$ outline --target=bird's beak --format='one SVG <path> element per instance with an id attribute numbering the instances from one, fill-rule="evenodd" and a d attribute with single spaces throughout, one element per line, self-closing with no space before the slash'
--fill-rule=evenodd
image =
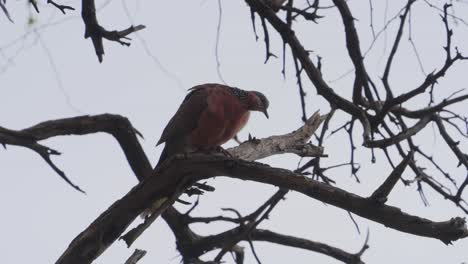
<path id="1" fill-rule="evenodd" d="M 267 119 L 269 119 L 269 117 L 268 113 L 266 109 L 265 109 L 261 112 L 263 112 Z"/>

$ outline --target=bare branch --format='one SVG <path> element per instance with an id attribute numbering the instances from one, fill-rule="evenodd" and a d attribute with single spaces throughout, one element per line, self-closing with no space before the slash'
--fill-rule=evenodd
<path id="1" fill-rule="evenodd" d="M 303 157 L 308 157 L 323 156 L 323 148 L 306 143 L 318 128 L 321 123 L 325 120 L 326 116 L 322 116 L 316 111 L 306 122 L 304 126 L 293 132 L 283 135 L 277 136 L 273 136 L 257 141 L 246 141 L 239 146 L 227 150 L 235 157 L 241 157 L 246 160 L 257 160 L 276 154 L 289 153 L 293 153 Z"/>
<path id="2" fill-rule="evenodd" d="M 135 249 L 134 253 L 128 258 L 124 264 L 135 264 L 145 256 L 147 252 L 143 250 L 137 249 Z"/>
<path id="3" fill-rule="evenodd" d="M 314 7 L 312 6 L 310 6 L 304 9 L 299 9 L 291 5 L 292 6 L 286 5 L 280 7 L 281 10 L 284 10 L 291 13 L 291 14 L 294 13 L 295 15 L 290 17 L 293 19 L 297 18 L 299 16 L 303 17 L 306 20 L 316 23 L 318 19 L 323 18 L 323 16 L 317 15 L 317 10 L 318 12 L 319 8 L 314 8 L 316 9 L 312 12 L 308 12 L 306 11 Z"/>
<path id="4" fill-rule="evenodd" d="M 402 174 L 409 163 L 413 158 L 413 152 L 410 152 L 402 161 L 391 173 L 382 185 L 378 187 L 378 188 L 370 197 L 370 199 L 372 199 L 380 203 L 385 203 L 389 194 L 392 190 L 397 182 L 401 177 Z"/>
<path id="5" fill-rule="evenodd" d="M 456 49 L 456 55 L 452 56 L 451 50 L 453 49 L 452 45 L 452 41 L 453 31 L 449 28 L 448 24 L 447 13 L 447 8 L 451 5 L 444 5 L 444 14 L 442 18 L 446 31 L 446 45 L 444 49 L 446 53 L 446 57 L 444 65 L 440 69 L 429 74 L 425 79 L 421 85 L 414 89 L 408 92 L 402 94 L 394 98 L 392 97 L 386 101 L 381 110 L 376 117 L 372 119 L 372 124 L 374 128 L 378 126 L 385 116 L 389 110 L 396 106 L 405 102 L 420 94 L 424 93 L 429 87 L 433 87 L 440 78 L 443 77 L 456 61 L 460 60 L 464 60 L 468 59 L 468 58 L 464 56 Z M 408 4 L 412 2 L 412 0 L 409 0 Z"/>
<path id="6" fill-rule="evenodd" d="M 317 155 L 316 153 L 323 153 L 323 148 L 316 147 L 306 142 L 316 130 L 325 118 L 325 116 L 321 117 L 317 111 L 304 125 L 304 126 L 293 132 L 285 135 L 277 136 L 273 136 L 259 140 L 251 140 L 244 143 L 237 147 L 229 149 L 228 150 L 233 156 L 240 155 L 240 157 L 249 160 L 254 160 L 277 154 L 286 153 L 286 152 L 295 153 L 301 156 L 308 156 L 312 154 Z M 154 222 L 161 212 L 165 210 L 177 198 L 178 194 L 176 194 L 169 200 L 165 201 L 163 205 L 157 209 L 159 213 L 154 213 L 141 224 L 127 233 L 122 238 L 127 244 L 129 246 Z M 264 210 L 265 205 L 263 205 L 253 214 L 244 219 L 251 220 Z M 203 222 L 210 221 L 211 218 L 198 219 Z M 222 218 L 217 218 L 217 220 L 226 219 Z M 243 221 L 238 220 L 242 223 Z"/>
<path id="7" fill-rule="evenodd" d="M 66 14 L 66 10 L 75 10 L 75 8 L 71 7 L 72 6 L 57 4 L 55 1 L 51 0 L 47 0 L 47 3 L 50 4 L 54 5 L 57 9 L 58 9 L 64 14 Z"/>
<path id="8" fill-rule="evenodd" d="M 0 0 L 0 7 L 9 21 L 12 23 L 14 23 L 14 22 L 11 17 L 9 13 L 7 7 L 6 9 L 5 3 Z"/>
<path id="9" fill-rule="evenodd" d="M 461 151 L 458 147 L 459 142 L 455 142 L 450 136 L 447 132 L 440 117 L 436 115 L 435 114 L 434 119 L 439 129 L 439 131 L 446 142 L 447 144 L 451 149 L 459 160 L 460 164 L 463 164 L 468 170 L 468 159 L 466 154 Z"/>
<path id="10" fill-rule="evenodd" d="M 299 68 L 299 64 L 297 59 L 294 55 L 293 57 L 296 73 L 297 83 L 299 90 L 299 95 L 301 104 L 302 116 L 301 118 L 303 122 L 306 122 L 307 120 L 306 105 L 305 101 L 306 93 L 304 92 L 301 75 L 302 71 L 303 70 Z"/>
<path id="11" fill-rule="evenodd" d="M 385 148 L 394 144 L 400 142 L 413 136 L 423 129 L 431 120 L 431 116 L 425 116 L 411 128 L 406 129 L 397 135 L 393 137 L 380 140 L 369 141 L 364 143 L 364 146 L 372 148 Z"/>
<path id="12" fill-rule="evenodd" d="M 402 107 L 396 107 L 398 106 L 393 107 L 390 111 L 393 113 L 400 114 L 406 117 L 413 118 L 421 118 L 425 116 L 433 114 L 444 110 L 445 107 L 454 104 L 468 100 L 468 95 L 464 95 L 451 99 L 444 99 L 443 101 L 436 105 L 418 110 L 416 110 L 412 111 Z"/>
<path id="13" fill-rule="evenodd" d="M 96 15 L 95 0 L 82 0 L 82 16 L 85 26 L 85 39 L 90 37 L 93 43 L 99 62 L 102 62 L 104 53 L 103 38 L 108 40 L 115 41 L 125 46 L 130 46 L 130 43 L 122 40 L 122 39 L 131 40 L 126 36 L 132 33 L 136 32 L 145 28 L 145 25 L 131 26 L 125 30 L 119 31 L 109 31 L 104 28 L 98 23 Z"/>
<path id="14" fill-rule="evenodd" d="M 312 180 L 284 169 L 273 168 L 263 164 L 221 156 L 208 156 L 204 154 L 192 154 L 185 157 L 176 156 L 168 161 L 172 164 L 163 170 L 158 170 L 150 177 L 135 187 L 121 199 L 117 201 L 76 238 L 72 242 L 57 262 L 70 264 L 79 263 L 85 264 L 90 263 L 112 244 L 137 216 L 154 201 L 166 197 L 170 197 L 182 182 L 189 184 L 199 180 L 221 175 L 239 179 L 260 182 L 296 191 L 318 200 L 341 208 L 394 229 L 416 235 L 438 239 L 447 244 L 464 237 L 468 236 L 464 218 L 456 218 L 443 222 L 437 222 L 404 213 L 398 208 L 385 205 L 376 205 L 370 199 L 361 197 L 332 186 Z"/>
<path id="15" fill-rule="evenodd" d="M 279 18 L 272 9 L 267 6 L 263 1 L 257 0 L 246 0 L 253 11 L 259 14 L 262 19 L 267 19 L 280 35 L 285 43 L 289 45 L 293 53 L 299 60 L 304 70 L 315 87 L 319 95 L 322 95 L 329 103 L 333 104 L 338 108 L 354 116 L 361 121 L 364 128 L 363 136 L 365 140 L 370 139 L 370 124 L 366 115 L 362 110 L 351 102 L 337 95 L 331 87 L 324 81 L 320 72 L 318 69 L 310 59 L 308 53 L 304 48 L 288 25 Z"/>
<path id="16" fill-rule="evenodd" d="M 0 144 L 26 147 L 38 153 L 56 173 L 76 189 L 81 191 L 52 161 L 51 156 L 61 154 L 57 151 L 41 144 L 41 140 L 60 135 L 81 135 L 100 132 L 108 133 L 116 138 L 140 183 L 102 214 L 85 230 L 74 239 L 57 263 L 90 263 L 118 239 L 135 218 L 157 200 L 163 200 L 162 205 L 140 225 L 121 237 L 129 246 L 161 215 L 175 234 L 177 246 L 185 263 L 202 263 L 219 264 L 228 251 L 235 256 L 235 263 L 244 263 L 244 250 L 238 242 L 247 241 L 258 263 L 260 259 L 256 254 L 253 241 L 264 241 L 311 250 L 331 256 L 346 263 L 362 263 L 361 256 L 368 247 L 368 235 L 362 249 L 354 254 L 320 243 L 296 237 L 292 237 L 257 228 L 289 190 L 348 211 L 350 217 L 354 214 L 406 233 L 437 239 L 447 244 L 468 236 L 465 220 L 458 217 L 442 222 L 436 222 L 402 212 L 399 208 L 384 204 L 399 178 L 407 185 L 415 183 L 424 203 L 428 203 L 422 187 L 429 187 L 467 212 L 467 204 L 462 197 L 468 183 L 468 174 L 458 189 L 453 178 L 428 154 L 419 149 L 412 138 L 434 120 L 442 137 L 457 158 L 460 166 L 468 167 L 468 157 L 455 137 L 449 135 L 446 126 L 451 125 L 463 136 L 468 137 L 462 125 L 468 129 L 468 120 L 461 115 L 447 111 L 447 106 L 467 100 L 468 95 L 456 96 L 457 92 L 445 98 L 442 102 L 435 104 L 434 97 L 438 82 L 457 61 L 468 59 L 458 51 L 448 19 L 457 17 L 448 13 L 450 4 L 445 4 L 441 11 L 442 22 L 446 32 L 445 61 L 424 79 L 420 85 L 394 97 L 388 81 L 407 18 L 411 27 L 411 7 L 416 0 L 407 0 L 394 18 L 387 20 L 388 0 L 386 5 L 383 29 L 376 33 L 373 24 L 373 1 L 369 0 L 373 41 L 369 50 L 382 33 L 386 33 L 391 21 L 400 19 L 400 24 L 381 79 L 388 96 L 382 101 L 378 88 L 366 71 L 362 52 L 353 16 L 346 0 L 333 0 L 334 6 L 319 7 L 319 0 L 309 1 L 304 9 L 296 8 L 293 0 L 245 0 L 249 6 L 255 35 L 255 13 L 259 16 L 264 35 L 267 62 L 271 56 L 276 57 L 270 50 L 270 32 L 277 32 L 283 40 L 283 72 L 285 76 L 286 46 L 290 47 L 296 72 L 303 116 L 305 124 L 294 132 L 258 140 L 251 139 L 229 150 L 233 158 L 203 153 L 186 154 L 173 157 L 157 170 L 153 169 L 137 138 L 139 134 L 126 118 L 113 115 L 87 116 L 48 121 L 23 130 L 12 130 L 0 127 Z M 345 32 L 347 50 L 354 67 L 355 77 L 351 99 L 337 94 L 338 87 L 332 87 L 322 78 L 321 59 L 311 61 L 310 53 L 297 38 L 293 25 L 297 17 L 317 23 L 317 10 L 325 8 L 336 8 L 342 19 Z M 222 208 L 238 216 L 192 217 L 199 200 L 184 214 L 171 207 L 181 194 L 200 194 L 211 187 L 196 182 L 221 175 L 241 180 L 253 181 L 279 187 L 279 191 L 246 217 L 236 208 Z M 333 186 L 334 181 L 323 173 L 342 166 L 351 166 L 351 174 L 357 178 L 358 165 L 355 161 L 356 140 L 353 135 L 357 128 L 355 121 L 361 121 L 363 132 L 363 145 L 369 148 L 375 163 L 374 148 L 381 148 L 393 170 L 379 188 L 369 197 L 362 197 Z M 128 35 L 146 27 L 141 25 L 120 31 L 109 31 L 99 24 L 96 17 L 95 0 L 82 0 L 82 16 L 85 26 L 85 38 L 91 38 L 98 58 L 102 62 L 104 52 L 103 39 L 130 46 Z M 334 162 L 322 168 L 321 157 L 325 157 L 323 146 L 329 123 L 336 109 L 344 111 L 351 119 L 331 134 L 344 129 L 348 134 L 351 151 L 350 163 Z M 305 73 L 316 90 L 330 105 L 332 112 L 325 117 L 316 113 L 307 120 L 303 73 Z M 293 153 L 303 157 L 313 157 L 293 171 L 272 167 L 251 161 L 282 153 Z M 210 223 L 215 221 L 223 221 L 235 224 L 234 228 L 221 233 L 204 236 L 194 232 L 190 225 L 194 223 Z M 413 158 L 413 152 L 418 153 L 454 184 L 455 192 L 424 170 Z M 423 109 L 409 110 L 403 104 L 424 92 L 430 96 L 430 104 Z M 215 249 L 221 249 L 213 261 L 206 262 L 199 259 L 203 254 Z M 218 74 L 222 80 L 218 53 L 220 28 L 218 23 L 215 52 Z M 325 123 L 320 135 L 315 135 L 319 146 L 311 145 L 310 138 L 325 119 Z M 52 0 L 46 1 L 64 13 L 74 7 L 59 4 Z M 394 149 L 403 159 L 396 168 L 390 155 Z M 406 180 L 401 177 L 407 166 L 415 173 L 414 179 Z M 139 258 L 136 251 L 126 262 L 135 264 Z M 11 21 L 4 0 L 0 0 L 0 7 Z M 420 63 L 419 56 L 409 33 L 409 40 Z M 36 0 L 27 1 L 39 12 Z M 407 118 L 417 119 L 414 124 L 406 125 Z M 220 23 L 222 8 L 218 0 Z M 449 118 L 442 114 L 450 113 Z"/>
<path id="17" fill-rule="evenodd" d="M 118 115 L 105 114 L 94 116 L 83 116 L 47 121 L 26 129 L 19 131 L 8 130 L 4 128 L 0 129 L 0 143 L 9 144 L 5 139 L 5 135 L 10 137 L 14 136 L 17 144 L 13 142 L 13 145 L 31 144 L 31 141 L 39 141 L 57 136 L 70 135 L 82 135 L 103 132 L 113 135 L 120 145 L 129 163 L 137 178 L 141 180 L 151 173 L 152 167 L 142 148 L 137 139 L 137 135 L 141 135 L 131 124 L 128 119 Z"/>
<path id="18" fill-rule="evenodd" d="M 394 43 L 385 67 L 384 73 L 382 79 L 385 88 L 387 92 L 387 98 L 393 98 L 393 94 L 390 88 L 388 80 L 393 60 L 399 46 L 400 41 L 403 34 L 403 30 L 407 16 L 410 10 L 411 6 L 415 1 L 416 0 L 408 0 L 408 2 L 406 5 L 405 10 L 403 14 L 400 18 L 401 19 L 399 28 L 397 34 L 395 38 Z"/>
<path id="19" fill-rule="evenodd" d="M 223 157 L 215 157 L 203 155 L 189 156 L 190 160 L 175 160 L 164 170 L 149 178 L 136 187 L 123 199 L 117 202 L 105 213 L 100 216 L 91 226 L 76 239 L 64 254 L 58 263 L 86 263 L 95 258 L 113 242 L 133 220 L 143 210 L 153 201 L 162 197 L 171 197 L 173 191 L 178 189 L 181 177 L 188 181 L 187 185 L 201 179 L 200 176 L 209 177 L 216 175 L 226 175 L 241 179 L 258 181 L 298 191 L 321 201 L 332 204 L 361 216 L 405 232 L 436 238 L 448 243 L 467 235 L 463 220 L 458 218 L 445 222 L 438 223 L 403 213 L 397 208 L 384 205 L 377 206 L 368 199 L 359 197 L 334 187 L 311 180 L 287 170 L 271 168 L 255 163 Z M 118 140 L 138 178 L 144 179 L 151 168 L 136 139 L 136 131 L 126 119 L 118 116 L 107 115 L 90 117 L 86 116 L 45 122 L 16 133 L 16 137 L 25 137 L 40 140 L 59 135 L 75 134 L 80 135 L 98 132 L 106 132 L 112 134 Z M 323 118 L 316 117 L 314 126 L 308 124 L 291 135 L 312 135 Z M 85 255 L 76 256 L 77 252 L 89 252 Z M 190 171 L 178 171 L 183 168 Z"/>
<path id="20" fill-rule="evenodd" d="M 52 155 L 60 155 L 60 152 L 50 148 L 42 145 L 37 142 L 38 140 L 28 133 L 23 131 L 15 131 L 7 129 L 0 127 L 0 142 L 6 149 L 6 145 L 13 145 L 25 147 L 30 149 L 38 153 L 55 172 L 71 186 L 75 189 L 83 193 L 85 193 L 80 187 L 76 185 L 66 176 L 64 172 L 57 167 L 52 161 L 50 157 Z"/>
<path id="21" fill-rule="evenodd" d="M 267 63 L 270 57 L 276 57 L 274 58 L 278 57 L 270 51 L 270 41 L 268 29 L 267 25 L 264 18 L 261 18 L 262 27 L 264 32 L 264 38 L 266 54 L 266 58 L 264 62 L 265 63 Z"/>
<path id="22" fill-rule="evenodd" d="M 218 255 L 215 257 L 214 262 L 220 262 L 222 258 L 225 253 L 233 248 L 236 244 L 242 240 L 249 240 L 252 248 L 253 246 L 249 238 L 250 233 L 264 220 L 268 218 L 269 214 L 278 203 L 288 193 L 288 189 L 281 189 L 278 191 L 253 214 L 252 213 L 252 217 L 246 225 L 241 225 L 242 229 L 240 233 L 235 236 L 231 237 L 229 240 L 224 242 L 224 245 Z M 263 210 L 265 211 L 261 217 L 259 217 Z M 256 256 L 257 261 L 259 262 L 259 258 Z"/>
<path id="23" fill-rule="evenodd" d="M 459 160 L 459 166 L 463 164 L 468 171 L 468 155 L 464 153 L 460 150 L 458 146 L 459 142 L 455 142 L 447 132 L 440 117 L 439 116 L 435 116 L 435 121 L 439 129 L 439 131 L 442 136 L 446 142 L 447 144 Z M 468 175 L 467 175 L 464 181 L 459 188 L 456 195 L 454 197 L 458 205 L 458 203 L 465 188 L 468 184 Z"/>
<path id="24" fill-rule="evenodd" d="M 144 222 L 140 224 L 126 233 L 120 239 L 124 240 L 127 246 L 130 247 L 136 240 L 160 215 L 176 201 L 178 197 L 182 194 L 185 183 L 183 180 L 177 187 L 177 188 L 169 198 L 163 197 L 162 199 L 158 199 L 156 205 L 158 206 L 155 210 L 151 212 L 151 215 L 145 217 Z"/>
<path id="25" fill-rule="evenodd" d="M 281 234 L 267 230 L 257 229 L 251 232 L 250 236 L 252 240 L 264 241 L 287 246 L 304 249 L 316 252 L 332 257 L 345 263 L 352 264 L 361 264 L 363 263 L 359 256 L 346 252 L 340 249 L 326 244 L 305 239 Z"/>
<path id="26" fill-rule="evenodd" d="M 36 0 L 29 0 L 29 2 L 33 7 L 38 14 L 39 12 L 39 11 Z"/>
<path id="27" fill-rule="evenodd" d="M 355 82 L 353 92 L 353 102 L 358 104 L 362 102 L 362 88 L 364 87 L 366 96 L 368 100 L 372 102 L 373 98 L 369 88 L 368 81 L 367 83 L 368 76 L 364 66 L 363 57 L 360 48 L 359 38 L 354 25 L 354 19 L 348 6 L 345 0 L 333 0 L 341 15 L 345 29 L 346 37 L 346 46 L 350 57 L 354 65 L 356 74 L 355 78 Z"/>

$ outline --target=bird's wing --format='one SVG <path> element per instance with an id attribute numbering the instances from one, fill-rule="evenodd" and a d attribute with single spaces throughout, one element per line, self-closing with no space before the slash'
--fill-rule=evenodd
<path id="1" fill-rule="evenodd" d="M 163 131 L 160 139 L 157 144 L 158 145 L 169 140 L 184 136 L 190 134 L 193 130 L 197 128 L 198 121 L 201 115 L 207 108 L 207 91 L 201 87 L 192 90 L 185 98 L 175 115 L 171 119 Z"/>

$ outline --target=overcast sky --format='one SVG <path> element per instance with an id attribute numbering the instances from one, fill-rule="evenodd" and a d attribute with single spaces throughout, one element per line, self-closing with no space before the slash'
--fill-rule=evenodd
<path id="1" fill-rule="evenodd" d="M 154 165 L 162 148 L 154 146 L 167 122 L 177 109 L 188 88 L 205 82 L 220 82 L 216 69 L 215 46 L 219 4 L 214 0 L 176 1 L 97 1 L 97 6 L 102 6 L 97 18 L 106 29 L 122 29 L 131 23 L 147 25 L 146 29 L 133 36 L 131 48 L 105 41 L 104 63 L 99 64 L 90 41 L 83 38 L 84 31 L 78 1 L 63 1 L 78 9 L 64 15 L 41 0 L 39 16 L 23 1 L 6 1 L 15 24 L 0 15 L 0 126 L 15 129 L 22 129 L 42 121 L 86 114 L 114 113 L 126 116 L 145 137 L 141 142 Z M 127 193 L 137 182 L 118 145 L 110 135 L 97 134 L 86 136 L 68 136 L 45 140 L 44 144 L 63 153 L 53 161 L 66 172 L 69 178 L 87 192 L 85 196 L 70 187 L 35 153 L 28 149 L 10 146 L 0 149 L 0 206 L 2 213 L 0 220 L 0 250 L 3 263 L 54 263 L 74 237 L 115 201 Z M 359 235 L 346 211 L 330 206 L 296 193 L 291 193 L 277 207 L 261 227 L 326 243 L 353 253 L 358 251 L 364 242 L 366 230 L 370 231 L 370 248 L 363 256 L 365 263 L 460 263 L 468 261 L 468 240 L 458 241 L 449 247 L 437 240 L 419 237 L 396 231 L 355 216 L 361 231 Z M 281 59 L 273 59 L 264 65 L 265 52 L 261 28 L 258 23 L 260 39 L 255 43 L 248 7 L 244 1 L 222 0 L 223 12 L 219 48 L 222 75 L 227 83 L 244 89 L 262 91 L 270 100 L 270 120 L 255 112 L 248 125 L 239 135 L 245 140 L 249 132 L 258 138 L 290 132 L 301 125 L 299 98 L 292 64 L 288 63 L 286 80 L 281 76 Z M 343 25 L 336 9 L 326 9 L 319 23 L 299 23 L 296 27 L 297 35 L 314 57 L 319 54 L 322 58 L 324 76 L 338 94 L 350 97 L 353 78 L 353 73 L 334 81 L 352 68 L 344 43 Z M 275 191 L 274 187 L 218 177 L 210 182 L 217 190 L 201 197 L 201 206 L 193 213 L 206 216 L 220 215 L 222 207 L 235 207 L 247 215 Z M 172 232 L 160 218 L 129 250 L 122 241 L 115 242 L 95 263 L 122 263 L 137 247 L 149 253 L 139 263 L 180 263 Z M 412 34 L 427 74 L 444 63 L 444 31 L 438 12 L 419 0 L 412 15 Z M 438 221 L 444 221 L 456 216 L 464 216 L 463 212 L 427 188 L 430 207 L 424 206 L 414 185 L 405 188 L 400 182 L 389 197 L 389 204 L 400 207 L 405 212 Z M 370 195 L 390 172 L 384 158 L 379 152 L 376 165 L 370 164 L 370 151 L 357 152 L 357 159 L 363 168 L 358 172 L 362 183 L 358 184 L 350 175 L 349 168 L 336 169 L 327 174 L 337 182 L 337 186 L 364 196 Z M 422 82 L 424 76 L 406 34 L 393 68 L 391 83 L 397 93 L 408 90 Z M 333 259 L 313 252 L 256 242 L 257 253 L 264 263 L 338 263 Z M 435 156 L 460 183 L 467 171 L 455 168 L 457 162 L 431 125 L 417 139 L 417 143 Z M 387 34 L 382 34 L 366 58 L 366 67 L 376 82 L 381 75 L 397 24 L 391 23 Z M 349 4 L 355 17 L 363 52 L 367 50 L 372 41 L 368 1 L 352 0 Z M 439 84 L 435 93 L 438 100 L 466 86 L 467 63 L 459 63 Z M 349 161 L 347 134 L 336 134 L 325 143 L 325 151 L 329 156 L 325 166 Z M 374 1 L 374 23 L 376 32 L 401 9 L 406 1 Z M 308 115 L 319 109 L 323 114 L 329 110 L 328 104 L 316 95 L 314 87 L 304 77 Z M 263 161 L 273 166 L 295 169 L 300 158 L 291 155 L 270 157 Z M 468 56 L 468 27 L 461 23 L 454 27 L 455 35 L 454 43 Z M 201 234 L 220 231 L 228 226 L 220 224 L 207 226 L 201 224 L 193 228 Z M 281 44 L 273 28 L 270 32 L 273 53 L 281 57 Z M 408 108 L 414 109 L 427 103 L 428 97 L 422 96 Z M 464 101 L 451 109 L 466 115 L 468 106 Z M 457 5 L 457 14 L 466 17 L 468 6 L 462 2 Z M 339 112 L 332 129 L 346 121 L 347 116 Z M 246 263 L 256 263 L 246 245 Z M 359 125 L 355 133 L 358 146 L 362 143 Z M 444 1 L 431 1 L 440 8 Z M 459 146 L 467 152 L 466 140 Z M 27 24 L 29 16 L 35 20 L 31 26 Z M 189 209 L 181 205 L 176 206 L 183 211 Z M 414 177 L 408 170 L 404 177 Z M 232 259 L 226 255 L 225 260 L 232 264 Z"/>

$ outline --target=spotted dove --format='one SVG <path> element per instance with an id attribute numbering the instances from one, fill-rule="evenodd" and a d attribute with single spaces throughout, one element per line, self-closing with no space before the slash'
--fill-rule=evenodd
<path id="1" fill-rule="evenodd" d="M 190 93 L 185 98 L 175 115 L 171 119 L 163 131 L 157 145 L 166 143 L 156 167 L 157 167 L 174 154 L 191 152 L 199 150 L 212 150 L 218 148 L 223 144 L 235 136 L 245 125 L 249 119 L 250 111 L 261 111 L 268 118 L 267 109 L 270 103 L 262 93 L 254 91 L 245 91 L 240 89 L 219 84 L 213 84 L 209 83 L 196 86 L 190 89 Z M 146 210 L 142 213 L 141 217 L 145 218 L 156 213 L 160 207 L 168 198 L 163 198 L 156 201 Z"/>
<path id="2" fill-rule="evenodd" d="M 166 143 L 157 166 L 169 157 L 178 153 L 185 153 L 200 150 L 212 150 L 219 147 L 226 142 L 234 137 L 245 125 L 249 119 L 250 111 L 258 111 L 263 112 L 268 119 L 267 109 L 269 105 L 269 101 L 262 93 L 255 91 L 246 91 L 225 85 L 208 83 L 196 86 L 190 89 L 190 93 L 185 98 L 175 115 L 171 119 L 165 128 L 157 144 Z"/>

